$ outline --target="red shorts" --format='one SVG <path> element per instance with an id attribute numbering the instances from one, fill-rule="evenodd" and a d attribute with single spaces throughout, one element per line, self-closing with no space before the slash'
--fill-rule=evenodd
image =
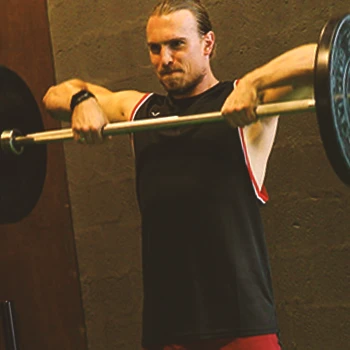
<path id="1" fill-rule="evenodd" d="M 236 338 L 233 339 L 205 340 L 184 344 L 173 344 L 149 347 L 142 350 L 281 350 L 281 347 L 278 338 L 276 334 L 267 334 L 269 335 L 264 335 L 248 337 Z"/>

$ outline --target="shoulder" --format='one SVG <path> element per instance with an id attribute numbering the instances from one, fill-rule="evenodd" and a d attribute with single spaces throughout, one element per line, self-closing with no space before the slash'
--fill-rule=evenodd
<path id="1" fill-rule="evenodd" d="M 168 99 L 166 95 L 155 93 L 146 93 L 140 98 L 134 106 L 130 115 L 130 120 L 140 119 L 151 118 L 170 115 L 172 112 L 169 106 Z"/>
<path id="2" fill-rule="evenodd" d="M 150 95 L 149 93 L 132 90 L 122 90 L 124 91 L 111 92 L 107 94 L 100 95 L 98 99 L 108 117 L 111 122 L 118 121 L 124 121 L 129 120 L 132 113 L 134 109 L 145 97 Z"/>

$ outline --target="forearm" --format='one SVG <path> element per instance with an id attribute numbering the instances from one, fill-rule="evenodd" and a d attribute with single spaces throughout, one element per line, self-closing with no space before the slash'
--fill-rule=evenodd
<path id="1" fill-rule="evenodd" d="M 72 79 L 51 87 L 48 90 L 43 98 L 43 103 L 45 107 L 53 118 L 66 121 L 70 121 L 71 112 L 70 108 L 71 98 L 74 94 L 80 91 L 80 90 L 87 89 L 87 85 L 84 81 L 76 79 Z"/>
<path id="2" fill-rule="evenodd" d="M 264 92 L 267 89 L 290 85 L 293 86 L 301 85 L 311 81 L 313 75 L 314 67 L 315 54 L 317 46 L 316 44 L 307 44 L 309 45 L 304 45 L 291 50 L 281 55 L 262 66 L 248 73 L 241 79 L 240 84 L 245 83 L 254 87 L 258 93 Z"/>
<path id="3" fill-rule="evenodd" d="M 70 107 L 72 96 L 82 90 L 89 90 L 96 98 L 95 105 L 101 109 L 107 118 L 109 122 L 115 122 L 128 120 L 133 109 L 137 102 L 143 97 L 145 93 L 133 90 L 128 90 L 113 92 L 101 86 L 93 84 L 77 79 L 72 79 L 52 87 L 49 89 L 43 99 L 43 103 L 50 114 L 57 119 L 66 121 L 70 121 L 71 117 L 71 111 Z"/>
<path id="4" fill-rule="evenodd" d="M 225 116 L 232 127 L 242 127 L 251 124 L 256 121 L 256 108 L 259 104 L 277 101 L 288 98 L 293 98 L 298 87 L 311 84 L 313 78 L 316 44 L 309 44 L 300 46 L 285 53 L 272 60 L 266 64 L 250 72 L 243 76 L 233 91 L 226 100 L 220 112 Z M 261 134 L 265 125 L 261 125 L 257 128 L 250 128 L 255 131 L 252 138 L 257 139 L 257 135 Z M 260 120 L 265 123 L 268 118 L 264 118 Z M 265 124 L 270 124 L 268 120 Z M 272 124 L 276 123 L 275 119 Z"/>
<path id="5" fill-rule="evenodd" d="M 107 94 L 112 94 L 109 90 L 97 85 L 91 84 L 79 79 L 71 79 L 57 85 L 50 87 L 44 97 L 43 100 L 45 107 L 51 115 L 55 118 L 60 120 L 69 121 L 71 116 L 71 108 L 70 110 L 71 99 L 73 95 L 82 90 L 87 90 L 96 96 L 97 99 Z"/>

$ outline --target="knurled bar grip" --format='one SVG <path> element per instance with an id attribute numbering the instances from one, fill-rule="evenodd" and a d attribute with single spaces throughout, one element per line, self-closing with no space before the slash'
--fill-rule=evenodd
<path id="1" fill-rule="evenodd" d="M 107 124 L 103 129 L 103 136 L 122 134 L 135 132 L 145 130 L 166 128 L 178 126 L 191 125 L 221 121 L 225 119 L 220 112 L 207 113 L 183 116 L 175 116 L 161 117 L 150 119 L 127 122 L 120 122 Z M 257 117 L 267 117 L 282 114 L 286 114 L 298 112 L 306 112 L 315 110 L 315 99 L 307 99 L 302 100 L 274 103 L 261 105 L 256 108 Z M 17 136 L 13 138 L 14 145 L 19 146 L 27 144 L 35 144 L 50 143 L 64 141 L 73 140 L 73 133 L 72 129 L 61 129 L 30 134 L 22 136 Z"/>

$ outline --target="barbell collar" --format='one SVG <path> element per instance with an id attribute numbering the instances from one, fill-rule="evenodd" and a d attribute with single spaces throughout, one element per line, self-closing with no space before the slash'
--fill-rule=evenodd
<path id="1" fill-rule="evenodd" d="M 5 130 L 1 135 L 1 139 L 0 141 L 1 145 L 1 149 L 8 153 L 16 155 L 20 155 L 23 153 L 24 149 L 23 145 L 16 144 L 15 140 L 16 136 L 18 136 L 22 134 L 16 129 L 12 129 L 14 130 Z"/>

